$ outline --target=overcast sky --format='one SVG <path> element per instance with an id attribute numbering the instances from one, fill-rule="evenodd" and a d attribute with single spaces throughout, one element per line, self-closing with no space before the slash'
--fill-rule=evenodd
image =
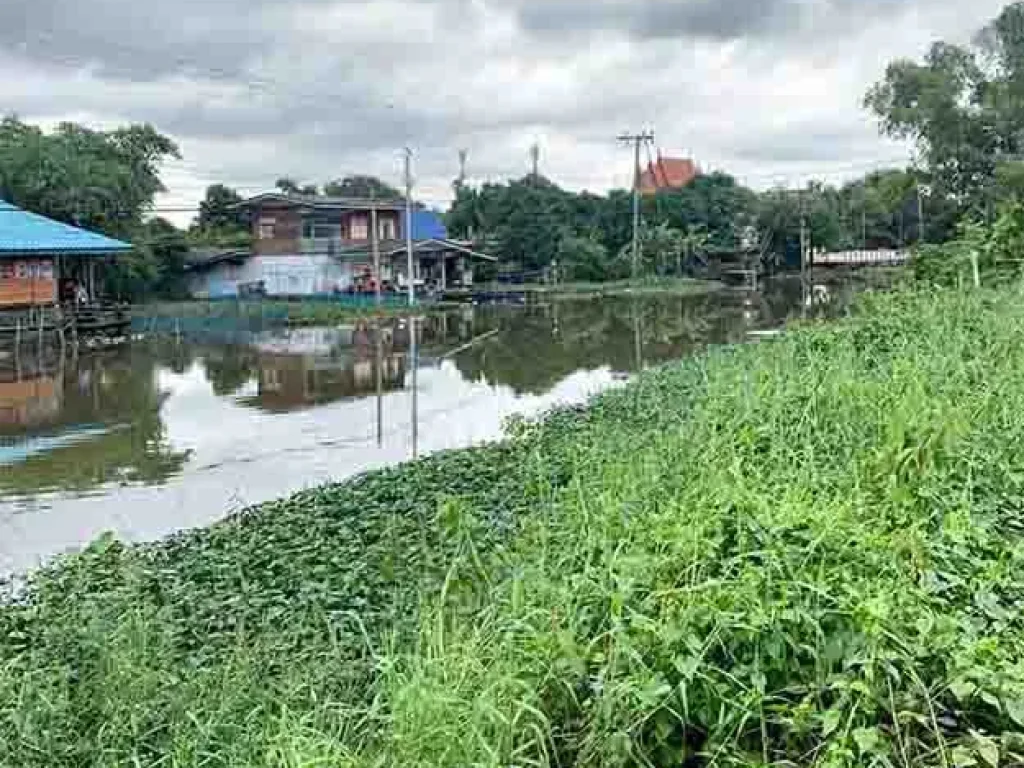
<path id="1" fill-rule="evenodd" d="M 543 173 L 565 186 L 600 191 L 630 184 L 631 156 L 614 138 L 623 129 L 653 128 L 665 155 L 692 154 L 704 168 L 725 169 L 751 185 L 796 184 L 812 176 L 837 179 L 908 160 L 908 147 L 885 141 L 861 105 L 864 92 L 894 56 L 918 56 L 937 38 L 963 41 L 1000 10 L 999 0 L 175 0 L 0 0 L 0 109 L 34 121 L 73 119 L 101 127 L 146 120 L 179 141 L 185 159 L 169 164 L 164 177 L 170 191 L 160 205 L 194 205 L 209 182 L 223 181 L 251 194 L 266 189 L 281 175 L 317 182 L 362 171 L 399 183 L 401 146 L 414 147 L 419 197 L 434 203 L 447 200 L 461 147 L 469 150 L 469 177 L 479 181 L 520 176 L 528 170 L 530 144 L 540 143 Z"/>

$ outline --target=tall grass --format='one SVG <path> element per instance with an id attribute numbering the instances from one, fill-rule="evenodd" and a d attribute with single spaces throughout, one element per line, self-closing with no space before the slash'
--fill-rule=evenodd
<path id="1" fill-rule="evenodd" d="M 36 577 L 21 603 L 0 610 L 0 765 L 575 766 L 981 766 L 1024 762 L 1024 305 L 1015 291 L 966 293 L 908 292 L 865 298 L 854 317 L 834 325 L 803 327 L 761 345 L 719 349 L 644 376 L 635 384 L 537 424 L 518 424 L 506 445 L 449 455 L 270 505 L 216 528 L 156 547 L 126 548 L 109 541 Z"/>

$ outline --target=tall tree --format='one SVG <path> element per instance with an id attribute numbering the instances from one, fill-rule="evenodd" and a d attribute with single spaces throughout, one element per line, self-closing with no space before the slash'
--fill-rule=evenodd
<path id="1" fill-rule="evenodd" d="M 287 177 L 281 177 L 275 183 L 275 187 L 281 192 L 285 194 L 300 194 L 302 190 L 298 182 L 291 178 Z"/>
<path id="2" fill-rule="evenodd" d="M 356 198 L 365 199 L 373 197 L 386 200 L 402 198 L 403 194 L 397 189 L 374 176 L 362 175 L 353 175 L 341 179 L 327 182 L 324 186 L 324 194 L 331 196 Z"/>
<path id="3" fill-rule="evenodd" d="M 1014 2 L 977 35 L 972 46 L 960 46 L 942 42 L 935 43 L 921 62 L 903 59 L 890 63 L 882 80 L 870 90 L 864 103 L 879 118 L 882 131 L 889 136 L 913 141 L 919 150 L 924 180 L 936 210 L 927 217 L 928 237 L 941 240 L 952 235 L 958 218 L 971 212 L 990 219 L 1001 196 L 999 170 L 1002 165 L 1019 160 L 1024 149 L 1024 2 Z"/>
<path id="4" fill-rule="evenodd" d="M 218 231 L 222 232 L 244 230 L 246 225 L 240 208 L 243 198 L 237 191 L 222 184 L 214 184 L 207 188 L 204 200 L 200 203 L 199 214 L 196 224 L 201 231 Z"/>
<path id="5" fill-rule="evenodd" d="M 124 237 L 141 224 L 157 193 L 165 191 L 159 175 L 160 164 L 168 158 L 180 158 L 180 153 L 175 143 L 148 125 L 135 125 L 110 131 L 97 131 L 72 123 L 61 123 L 53 132 L 47 133 L 14 117 L 0 121 L 0 196 L 18 205 L 58 220 Z"/>

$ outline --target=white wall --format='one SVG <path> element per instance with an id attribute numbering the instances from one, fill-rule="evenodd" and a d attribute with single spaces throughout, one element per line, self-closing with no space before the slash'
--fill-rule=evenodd
<path id="1" fill-rule="evenodd" d="M 193 273 L 189 280 L 189 290 L 195 298 L 218 298 L 238 295 L 239 284 L 252 284 L 263 281 L 267 294 L 273 296 L 298 296 L 324 294 L 347 289 L 353 282 L 354 264 L 322 255 L 271 256 L 264 255 L 248 257 L 242 264 L 222 263 L 210 268 Z"/>

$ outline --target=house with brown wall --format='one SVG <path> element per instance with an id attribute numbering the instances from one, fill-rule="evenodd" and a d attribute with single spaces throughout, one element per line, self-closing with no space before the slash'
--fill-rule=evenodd
<path id="1" fill-rule="evenodd" d="M 407 286 L 405 218 L 405 201 L 301 195 L 275 192 L 259 195 L 242 203 L 251 224 L 252 248 L 209 255 L 191 266 L 190 285 L 193 296 L 211 298 L 252 294 L 275 296 L 329 295 L 364 289 L 374 283 L 373 227 L 376 223 L 376 242 L 381 258 L 381 282 L 386 288 Z M 463 284 L 472 277 L 471 260 L 491 258 L 473 251 L 468 244 L 448 239 L 439 215 L 419 208 L 413 214 L 414 279 L 417 286 Z"/>

